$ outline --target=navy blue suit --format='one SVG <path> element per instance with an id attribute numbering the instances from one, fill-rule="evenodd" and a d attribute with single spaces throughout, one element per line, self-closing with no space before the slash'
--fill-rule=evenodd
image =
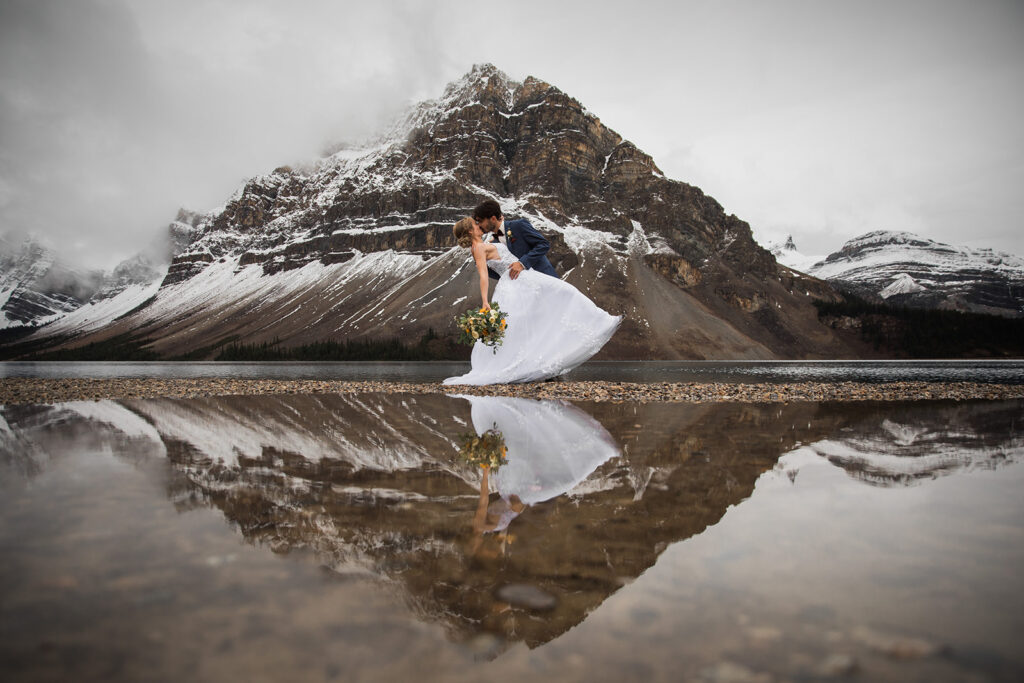
<path id="1" fill-rule="evenodd" d="M 517 257 L 525 268 L 534 270 L 557 278 L 558 275 L 546 255 L 550 247 L 548 240 L 525 219 L 504 220 L 504 229 L 506 236 L 506 245 L 511 253 Z M 498 274 L 489 268 L 491 278 L 499 278 Z"/>

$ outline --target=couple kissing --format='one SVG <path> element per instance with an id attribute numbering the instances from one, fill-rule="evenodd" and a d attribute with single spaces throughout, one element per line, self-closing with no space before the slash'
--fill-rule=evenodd
<path id="1" fill-rule="evenodd" d="M 470 250 L 478 277 L 482 309 L 488 310 L 493 299 L 507 315 L 508 325 L 502 345 L 493 351 L 479 341 L 473 346 L 470 373 L 444 380 L 445 385 L 477 385 L 542 381 L 565 374 L 597 353 L 613 335 L 622 318 L 605 312 L 571 284 L 562 281 L 548 259 L 549 241 L 524 218 L 506 220 L 498 203 L 487 199 L 475 208 L 472 216 L 461 219 L 453 227 L 453 233 L 459 246 Z M 498 279 L 490 299 L 488 295 L 491 277 Z"/>

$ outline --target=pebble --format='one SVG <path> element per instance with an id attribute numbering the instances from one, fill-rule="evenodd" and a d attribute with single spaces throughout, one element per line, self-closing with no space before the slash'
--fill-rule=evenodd
<path id="1" fill-rule="evenodd" d="M 721 661 L 712 666 L 706 668 L 701 671 L 701 680 L 711 683 L 770 683 L 774 679 L 770 674 L 762 672 L 756 672 L 740 664 L 728 661 Z"/>
<path id="2" fill-rule="evenodd" d="M 482 633 L 476 635 L 465 643 L 465 648 L 474 659 L 492 659 L 500 653 L 504 645 L 504 641 L 493 634 L 487 633 Z"/>
<path id="3" fill-rule="evenodd" d="M 408 394 L 463 394 L 597 402 L 750 403 L 952 400 L 999 400 L 1024 398 L 1024 385 L 914 382 L 864 383 L 851 382 L 767 384 L 705 383 L 645 383 L 582 381 L 470 386 L 374 381 L 260 380 L 214 378 L 178 379 L 139 378 L 100 379 L 79 378 L 5 378 L 0 381 L 0 405 L 47 404 L 84 400 L 165 398 L 186 399 L 216 396 L 303 394 L 403 393 Z"/>
<path id="4" fill-rule="evenodd" d="M 846 654 L 832 654 L 820 662 L 816 670 L 816 674 L 823 677 L 832 677 L 849 676 L 854 674 L 858 671 L 859 667 L 855 658 Z"/>
<path id="5" fill-rule="evenodd" d="M 517 607 L 521 607 L 536 611 L 547 611 L 553 609 L 557 606 L 557 598 L 535 586 L 528 584 L 507 584 L 496 590 L 496 597 L 501 601 Z"/>

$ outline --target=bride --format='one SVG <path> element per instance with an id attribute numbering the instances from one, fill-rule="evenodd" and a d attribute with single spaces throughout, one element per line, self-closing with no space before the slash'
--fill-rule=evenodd
<path id="1" fill-rule="evenodd" d="M 569 283 L 531 269 L 522 270 L 514 278 L 509 275 L 509 267 L 520 262 L 504 244 L 484 242 L 481 226 L 469 216 L 455 223 L 453 231 L 459 246 L 470 249 L 479 275 L 482 309 L 488 310 L 488 266 L 501 276 L 493 294 L 493 299 L 507 315 L 507 327 L 502 345 L 493 349 L 478 341 L 473 347 L 470 373 L 445 379 L 445 385 L 472 385 L 540 381 L 563 374 L 583 363 L 600 350 L 616 330 L 622 318 L 605 312 Z"/>

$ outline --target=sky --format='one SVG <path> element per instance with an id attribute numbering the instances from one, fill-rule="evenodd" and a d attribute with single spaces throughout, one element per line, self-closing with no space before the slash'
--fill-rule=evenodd
<path id="1" fill-rule="evenodd" d="M 668 177 L 696 185 L 750 225 L 762 245 L 791 236 L 804 254 L 828 254 L 853 237 L 875 230 L 907 230 L 938 241 L 1024 255 L 1024 116 L 1024 3 L 1017 0 L 860 0 L 727 0 L 611 3 L 521 0 L 515 3 L 391 0 L 0 0 L 0 234 L 33 234 L 85 268 L 109 268 L 151 244 L 182 207 L 202 212 L 221 206 L 245 180 L 280 166 L 315 159 L 332 143 L 363 138 L 386 126 L 412 103 L 434 97 L 477 63 L 492 63 L 516 81 L 532 75 L 560 88 L 649 155 Z"/>

